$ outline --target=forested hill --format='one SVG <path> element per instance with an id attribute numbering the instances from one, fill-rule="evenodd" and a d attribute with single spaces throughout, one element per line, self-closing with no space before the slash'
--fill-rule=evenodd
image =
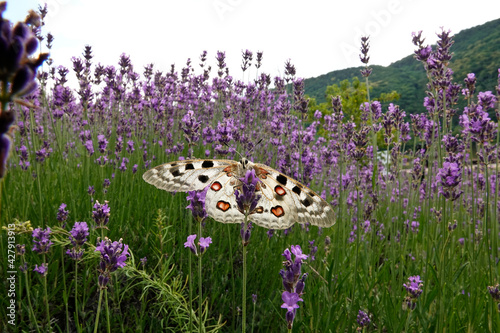
<path id="1" fill-rule="evenodd" d="M 489 90 L 494 91 L 500 66 L 500 18 L 475 27 L 461 31 L 454 36 L 455 44 L 450 48 L 454 55 L 449 66 L 454 72 L 454 82 L 461 83 L 468 73 L 475 73 L 478 81 L 476 92 Z M 410 55 L 386 67 L 374 65 L 370 66 L 373 70 L 370 78 L 371 96 L 378 96 L 382 93 L 387 93 L 395 90 L 402 96 L 396 103 L 408 113 L 418 113 L 424 110 L 422 105 L 425 94 L 427 80 L 423 66 L 420 62 L 414 59 L 413 55 Z M 325 91 L 328 85 L 338 84 L 343 80 L 350 80 L 355 76 L 361 79 L 360 67 L 333 71 L 314 78 L 305 79 L 305 90 L 307 95 L 316 98 L 318 103 L 325 102 Z"/>

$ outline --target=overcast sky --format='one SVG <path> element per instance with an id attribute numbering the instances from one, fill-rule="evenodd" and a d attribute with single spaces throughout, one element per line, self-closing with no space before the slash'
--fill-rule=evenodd
<path id="1" fill-rule="evenodd" d="M 225 51 L 231 74 L 241 80 L 241 52 L 246 49 L 264 52 L 262 71 L 274 76 L 283 74 L 284 63 L 288 58 L 294 64 L 300 77 L 313 77 L 335 70 L 359 65 L 359 40 L 362 35 L 370 35 L 370 63 L 384 66 L 412 53 L 411 32 L 421 30 L 429 43 L 434 43 L 441 26 L 455 33 L 500 17 L 500 0 L 452 1 L 424 0 L 366 0 L 362 1 L 306 0 L 136 0 L 10 0 L 4 17 L 12 21 L 23 20 L 29 8 L 37 9 L 39 3 L 48 3 L 49 12 L 44 29 L 54 35 L 55 39 L 51 55 L 57 65 L 63 65 L 71 69 L 71 57 L 81 55 L 86 44 L 91 45 L 95 56 L 93 62 L 105 65 L 117 65 L 118 58 L 123 53 L 130 55 L 136 71 L 142 74 L 144 65 L 154 63 L 156 69 L 167 71 L 174 62 L 179 70 L 190 57 L 196 69 L 201 52 L 205 49 L 215 74 L 215 55 L 217 50 Z"/>

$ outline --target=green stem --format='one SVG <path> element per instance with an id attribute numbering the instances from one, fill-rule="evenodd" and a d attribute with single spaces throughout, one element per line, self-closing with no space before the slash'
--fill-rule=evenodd
<path id="1" fill-rule="evenodd" d="M 189 283 L 189 309 L 190 313 L 189 318 L 189 332 L 192 332 L 192 328 L 193 322 L 192 323 L 193 310 L 192 301 L 193 297 L 192 292 L 193 294 L 192 277 L 192 253 L 193 252 L 189 251 L 188 262 L 189 268 L 189 277 L 188 275 Z M 189 225 L 188 230 L 189 228 L 188 234 L 191 235 L 192 228 L 192 224 L 193 220 L 191 218 L 191 223 L 189 223 Z"/>
<path id="2" fill-rule="evenodd" d="M 95 325 L 94 329 L 94 333 L 97 333 L 98 331 L 99 320 L 100 312 L 101 308 L 102 300 L 103 289 L 100 289 L 98 304 L 97 312 L 96 317 Z"/>
<path id="3" fill-rule="evenodd" d="M 246 289 L 247 273 L 247 269 L 246 265 L 247 261 L 247 256 L 246 245 L 244 239 L 242 239 L 243 262 L 243 276 L 242 307 L 242 333 L 246 332 Z M 245 229 L 245 231 L 248 226 L 247 224 L 248 222 L 248 214 L 245 214 L 245 219 L 244 223 Z"/>
<path id="4" fill-rule="evenodd" d="M 26 283 L 25 281 L 26 289 L 26 295 L 28 300 L 29 308 L 29 315 L 31 318 L 32 322 L 36 329 L 38 333 L 40 332 L 36 318 L 31 301 L 30 290 L 28 278 L 28 272 L 26 271 L 24 272 Z M 24 258 L 22 262 L 24 266 L 24 262 L 25 264 Z"/>
<path id="5" fill-rule="evenodd" d="M 50 327 L 50 316 L 49 305 L 47 287 L 47 275 L 44 275 L 43 281 L 44 285 L 44 298 L 46 311 L 47 323 L 48 327 Z M 46 256 L 44 252 L 43 257 L 43 261 L 45 264 L 46 260 Z"/>
<path id="6" fill-rule="evenodd" d="M 235 314 L 236 302 L 235 289 L 236 291 L 235 282 L 235 278 L 233 261 L 230 266 L 231 268 L 231 272 L 232 292 L 232 302 L 233 306 L 232 308 L 233 322 L 232 320 L 233 326 L 232 331 L 235 331 L 235 326 L 234 328 L 235 320 Z M 233 260 L 232 244 L 231 239 L 232 238 L 228 237 L 229 249 L 229 257 Z M 226 224 L 228 234 L 229 236 L 230 232 L 229 224 Z"/>
<path id="7" fill-rule="evenodd" d="M 199 333 L 203 333 L 202 309 L 203 298 L 202 295 L 202 257 L 201 252 L 198 256 L 198 275 L 199 303 L 199 310 L 198 308 L 199 316 Z M 198 239 L 201 239 L 202 233 L 202 225 L 201 221 L 198 221 L 199 228 L 198 233 Z"/>
<path id="8" fill-rule="evenodd" d="M 79 325 L 78 314 L 78 271 L 77 267 L 78 269 L 77 263 L 78 265 L 78 260 L 75 260 L 75 297 L 74 295 L 75 301 L 75 313 L 74 315 L 75 325 L 77 329 L 77 331 L 80 331 Z"/>
<path id="9" fill-rule="evenodd" d="M 111 332 L 110 325 L 111 327 L 110 318 L 110 313 L 109 309 L 108 298 L 107 289 L 104 290 L 105 300 L 106 311 L 107 327 L 107 332 L 109 333 Z"/>
<path id="10" fill-rule="evenodd" d="M 66 284 L 65 270 L 64 261 L 64 251 L 61 251 L 61 260 L 63 279 L 63 291 L 64 289 L 63 296 L 65 297 L 63 297 L 65 305 L 66 317 L 66 327 L 68 333 L 70 331 L 69 322 L 69 318 L 68 299 L 68 292 Z"/>

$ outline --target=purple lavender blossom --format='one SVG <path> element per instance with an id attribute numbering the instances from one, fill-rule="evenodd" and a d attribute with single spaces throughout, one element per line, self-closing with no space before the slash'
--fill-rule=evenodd
<path id="1" fill-rule="evenodd" d="M 241 188 L 235 190 L 236 201 L 238 206 L 238 210 L 243 214 L 251 214 L 257 206 L 258 202 L 262 196 L 255 193 L 258 182 L 258 177 L 257 177 L 254 169 L 251 170 L 248 170 L 243 178 L 240 178 L 241 184 Z"/>
<path id="2" fill-rule="evenodd" d="M 459 198 L 462 192 L 457 189 L 462 180 L 461 175 L 462 177 L 461 169 L 459 164 L 455 162 L 443 162 L 443 168 L 439 169 L 436 177 L 436 181 L 441 185 L 440 192 L 445 198 L 453 201 Z"/>
<path id="3" fill-rule="evenodd" d="M 207 213 L 205 209 L 205 198 L 208 188 L 208 186 L 205 190 L 199 191 L 189 191 L 188 193 L 187 200 L 189 201 L 189 205 L 186 208 L 191 210 L 193 217 L 200 223 L 204 221 L 208 217 Z"/>
<path id="4" fill-rule="evenodd" d="M 53 243 L 50 239 L 51 230 L 49 226 L 45 230 L 40 228 L 36 228 L 32 233 L 33 241 L 33 246 L 32 251 L 39 253 L 39 254 L 48 253 L 48 252 L 50 248 Z"/>
<path id="5" fill-rule="evenodd" d="M 83 244 L 87 241 L 87 237 L 89 236 L 89 230 L 88 226 L 86 222 L 75 222 L 74 226 L 70 232 L 70 236 L 69 237 L 70 241 L 73 246 L 72 248 L 67 250 L 66 253 L 68 255 L 74 260 L 78 260 L 82 258 L 84 251 L 82 248 Z"/>
<path id="6" fill-rule="evenodd" d="M 41 53 L 36 56 L 34 55 L 38 47 L 38 39 L 34 32 L 41 24 L 40 16 L 33 11 L 27 16 L 24 22 L 18 22 L 14 24 L 2 17 L 7 6 L 6 2 L 0 3 L 1 51 L 2 55 L 0 62 L 0 80 L 2 88 L 2 99 L 0 105 L 0 178 L 3 178 L 6 172 L 7 162 L 10 153 L 11 143 L 10 134 L 11 126 L 15 121 L 15 117 L 14 108 L 9 108 L 9 102 L 13 101 L 16 97 L 27 95 L 35 90 L 37 86 L 36 79 L 37 68 L 48 58 L 48 53 Z"/>
<path id="7" fill-rule="evenodd" d="M 420 277 L 421 276 L 416 275 L 418 276 L 410 276 L 408 279 L 409 283 L 404 283 L 403 286 L 406 290 L 408 295 L 405 299 L 404 307 L 408 308 L 412 310 L 415 309 L 417 299 L 419 298 L 423 291 L 422 286 L 423 288 L 423 282 Z"/>
<path id="8" fill-rule="evenodd" d="M 200 249 L 200 254 L 203 254 L 212 242 L 212 241 L 211 237 L 205 237 L 207 238 L 200 237 L 199 243 Z"/>
<path id="9" fill-rule="evenodd" d="M 106 135 L 101 134 L 97 136 L 98 142 L 98 148 L 100 153 L 105 153 L 107 148 L 108 142 L 105 136 Z"/>
<path id="10" fill-rule="evenodd" d="M 67 205 L 64 203 L 62 203 L 58 209 L 57 216 L 57 220 L 65 225 L 65 221 L 67 220 L 69 213 L 70 212 L 66 210 Z"/>
<path id="11" fill-rule="evenodd" d="M 197 235 L 195 234 L 191 235 L 190 234 L 187 238 L 187 240 L 184 244 L 184 247 L 186 247 L 190 249 L 196 256 L 197 254 L 197 249 L 194 243 L 195 238 L 196 240 Z"/>
<path id="12" fill-rule="evenodd" d="M 43 276 L 46 276 L 48 271 L 48 267 L 47 263 L 42 263 L 42 265 L 41 266 L 35 265 L 35 269 L 34 267 L 33 271 L 38 273 Z"/>
<path id="13" fill-rule="evenodd" d="M 288 325 L 288 329 L 291 330 L 293 325 L 293 322 L 295 317 L 296 311 L 299 307 L 298 302 L 303 300 L 297 293 L 293 293 L 286 291 L 285 290 L 282 294 L 282 299 L 284 303 L 280 307 L 283 308 L 287 309 L 286 317 Z"/>
<path id="14" fill-rule="evenodd" d="M 101 259 L 98 270 L 100 274 L 98 279 L 99 287 L 102 289 L 106 288 L 107 282 L 108 284 L 110 278 L 110 274 L 118 269 L 126 266 L 126 260 L 129 255 L 128 250 L 128 245 L 123 245 L 122 240 L 113 242 L 106 237 L 106 238 L 97 244 L 95 252 L 99 251 L 101 254 Z"/>
<path id="15" fill-rule="evenodd" d="M 357 322 L 358 324 L 361 328 L 366 327 L 370 324 L 371 321 L 367 313 L 359 309 L 357 317 Z"/>
<path id="16" fill-rule="evenodd" d="M 108 205 L 108 201 L 105 201 L 105 204 L 100 204 L 96 199 L 96 203 L 94 205 L 94 211 L 92 211 L 92 216 L 94 220 L 98 227 L 102 227 L 106 225 L 109 221 L 110 212 L 110 208 Z"/>

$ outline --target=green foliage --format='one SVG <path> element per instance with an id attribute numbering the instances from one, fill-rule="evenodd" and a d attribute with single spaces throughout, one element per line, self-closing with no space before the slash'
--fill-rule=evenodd
<path id="1" fill-rule="evenodd" d="M 454 36 L 455 44 L 450 48 L 454 55 L 449 65 L 454 71 L 454 81 L 461 83 L 468 73 L 475 73 L 478 83 L 475 91 L 482 91 L 493 90 L 497 81 L 498 69 L 498 60 L 500 56 L 500 18 L 476 27 L 461 31 Z M 401 59 L 386 67 L 374 65 L 369 66 L 374 70 L 370 76 L 370 93 L 376 96 L 380 96 L 389 91 L 397 91 L 400 96 L 398 103 L 407 114 L 420 113 L 426 111 L 422 104 L 426 89 L 427 79 L 423 66 L 414 59 L 413 54 Z M 363 67 L 358 67 L 338 70 L 313 78 L 305 79 L 306 92 L 310 97 L 315 98 L 318 104 L 329 102 L 328 97 L 325 93 L 326 89 L 333 85 L 341 86 L 343 81 L 350 79 L 358 75 Z M 430 36 L 434 32 L 423 32 Z M 408 43 L 412 42 L 409 37 Z"/>

